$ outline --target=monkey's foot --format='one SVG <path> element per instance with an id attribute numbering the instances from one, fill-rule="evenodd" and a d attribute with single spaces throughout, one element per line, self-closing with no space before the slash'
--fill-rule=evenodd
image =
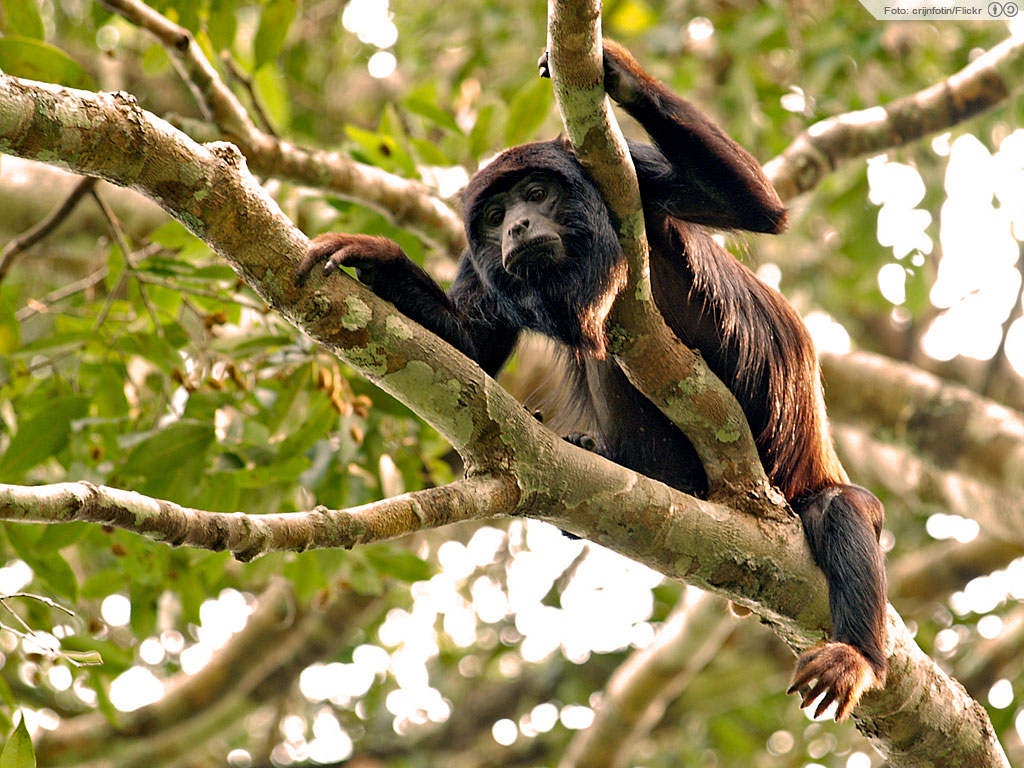
<path id="1" fill-rule="evenodd" d="M 574 433 L 563 436 L 563 440 L 571 444 L 581 448 L 589 452 L 600 453 L 598 443 L 594 437 L 585 433 Z"/>
<path id="2" fill-rule="evenodd" d="M 884 684 L 884 672 L 878 676 L 864 655 L 851 645 L 839 642 L 828 642 L 805 652 L 798 658 L 791 685 L 787 693 L 799 693 L 802 699 L 801 708 L 809 707 L 818 696 L 824 694 L 814 713 L 818 718 L 833 702 L 838 703 L 835 718 L 837 722 L 845 719 L 858 702 L 864 691 Z"/>

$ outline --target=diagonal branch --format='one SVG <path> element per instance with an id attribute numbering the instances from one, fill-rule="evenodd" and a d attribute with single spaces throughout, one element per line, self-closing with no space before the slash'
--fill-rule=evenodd
<path id="1" fill-rule="evenodd" d="M 181 673 L 165 682 L 166 693 L 160 700 L 131 712 L 121 713 L 115 723 L 99 711 L 73 718 L 54 731 L 43 731 L 37 743 L 37 758 L 42 765 L 108 766 L 113 763 L 123 768 L 146 768 L 155 764 L 171 764 L 213 737 L 237 730 L 243 725 L 245 713 L 287 691 L 304 668 L 316 660 L 327 658 L 355 634 L 354 630 L 381 608 L 383 601 L 374 596 L 358 595 L 346 589 L 330 589 L 313 607 L 297 605 L 291 585 L 282 579 L 274 579 L 259 596 L 256 606 L 245 625 L 200 671 L 191 674 Z"/>
<path id="2" fill-rule="evenodd" d="M 37 224 L 10 241 L 0 251 L 0 282 L 2 282 L 18 257 L 25 251 L 46 237 L 63 222 L 67 219 L 83 197 L 93 191 L 97 179 L 87 178 L 79 180 L 67 198 L 52 212 Z"/>
<path id="3" fill-rule="evenodd" d="M 889 104 L 834 116 L 814 124 L 798 137 L 778 156 L 765 165 L 764 170 L 783 200 L 788 200 L 813 188 L 845 161 L 903 145 L 951 127 L 995 107 L 1024 90 L 1024 35 L 1015 35 L 1008 38 L 980 56 L 955 74 L 916 93 L 899 98 Z"/>

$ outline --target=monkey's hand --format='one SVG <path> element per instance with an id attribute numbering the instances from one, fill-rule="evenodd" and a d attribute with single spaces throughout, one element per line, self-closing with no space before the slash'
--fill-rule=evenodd
<path id="1" fill-rule="evenodd" d="M 857 704 L 864 691 L 884 684 L 884 671 L 880 676 L 876 674 L 866 657 L 853 646 L 839 642 L 827 642 L 800 655 L 797 662 L 791 686 L 786 693 L 799 693 L 802 699 L 801 708 L 809 707 L 820 695 L 824 694 L 814 712 L 815 717 L 820 716 L 833 702 L 837 703 L 835 718 L 837 722 L 843 720 Z"/>
<path id="2" fill-rule="evenodd" d="M 382 283 L 381 277 L 386 273 L 415 267 L 397 244 L 385 237 L 342 233 L 325 233 L 311 240 L 307 253 L 298 269 L 297 283 L 302 286 L 315 266 L 322 263 L 324 275 L 341 266 L 355 268 L 358 279 L 380 295 L 378 288 Z"/>
<path id="3" fill-rule="evenodd" d="M 306 256 L 297 270 L 297 283 L 301 286 L 316 265 L 322 264 L 325 274 L 340 266 L 354 267 L 358 279 L 379 297 L 392 303 L 401 312 L 476 360 L 476 348 L 464 325 L 456 308 L 446 294 L 421 267 L 413 262 L 396 243 L 385 237 L 342 233 L 329 233 L 318 236 L 311 241 Z"/>
<path id="4" fill-rule="evenodd" d="M 652 80 L 639 63 L 625 47 L 608 38 L 603 38 L 604 85 L 606 92 L 616 103 L 625 106 L 635 102 L 641 97 L 646 89 L 646 84 Z"/>
<path id="5" fill-rule="evenodd" d="M 623 105 L 632 103 L 641 92 L 643 81 L 651 79 L 627 49 L 609 38 L 603 38 L 603 49 L 604 83 L 606 92 L 616 102 Z M 546 49 L 541 55 L 537 63 L 541 78 L 550 78 L 549 53 Z"/>

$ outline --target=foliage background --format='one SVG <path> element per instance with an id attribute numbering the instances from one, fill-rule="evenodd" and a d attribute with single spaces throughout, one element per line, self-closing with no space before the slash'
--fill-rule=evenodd
<path id="1" fill-rule="evenodd" d="M 10 733 L 16 706 L 26 707 L 37 734 L 99 709 L 110 719 L 190 664 L 186 650 L 213 654 L 279 574 L 289 579 L 298 611 L 340 587 L 373 599 L 318 662 L 352 664 L 285 681 L 201 743 L 187 742 L 165 763 L 199 765 L 229 757 L 234 764 L 337 762 L 354 752 L 359 765 L 554 765 L 611 673 L 668 615 L 685 590 L 534 522 L 448 529 L 358 550 L 271 555 L 244 567 L 221 554 L 170 549 L 121 532 L 80 525 L 3 527 L 0 543 L 0 593 L 28 590 L 75 609 L 73 620 L 39 599 L 5 598 L 2 625 L 24 632 L 10 610 L 43 636 L 0 632 L 0 727 Z M 273 314 L 204 245 L 136 197 L 100 188 L 117 213 L 114 227 L 90 199 L 55 234 L 23 256 L 0 286 L 0 482 L 30 484 L 86 479 L 209 510 L 260 513 L 349 506 L 451 480 L 460 470 L 446 443 L 407 410 L 319 351 Z M 557 132 L 549 84 L 536 78 L 534 63 L 545 40 L 545 3 L 336 0 L 254 3 L 195 0 L 151 5 L 194 32 L 212 61 L 241 73 L 229 81 L 270 130 L 299 144 L 335 148 L 394 173 L 451 187 L 501 147 Z M 604 6 L 605 32 L 629 46 L 653 74 L 698 103 L 763 162 L 821 117 L 888 102 L 947 76 L 1007 35 L 1005 23 L 876 23 L 858 3 L 656 2 L 621 0 Z M 929 299 L 942 247 L 900 260 L 876 238 L 879 209 L 870 199 L 865 161 L 840 167 L 821 188 L 794 203 L 792 229 L 784 238 L 737 243 L 743 259 L 781 276 L 782 290 L 806 316 L 833 318 L 850 334 L 853 346 L 905 359 L 1019 407 L 1024 391 L 1002 348 L 991 360 L 931 360 L 919 341 L 939 312 Z M 809 721 L 784 694 L 792 657 L 773 637 L 749 621 L 736 626 L 712 661 L 672 703 L 662 722 L 635 748 L 634 765 L 867 767 L 881 762 L 852 727 Z M 92 89 L 128 91 L 146 109 L 196 129 L 203 116 L 161 45 L 100 6 L 83 0 L 5 0 L 0 66 L 7 73 Z M 890 595 L 926 651 L 939 657 L 987 708 L 1012 763 L 1024 759 L 1024 681 L 1020 661 L 1024 567 L 1020 560 L 994 563 L 995 576 L 951 594 Z M 329 229 L 386 234 L 437 275 L 451 276 L 452 260 L 375 211 L 269 178 L 265 183 L 308 234 Z M 4 156 L 0 162 L 0 227 L 6 240 L 35 222 L 69 187 L 47 170 Z M 877 489 L 886 504 L 890 569 L 953 533 L 969 538 L 970 524 Z M 888 159 L 914 167 L 924 183 L 925 233 L 937 244 L 949 158 L 928 141 L 888 153 Z M 1020 100 L 956 129 L 994 152 L 1024 119 Z M 382 658 L 372 647 L 384 648 L 388 659 L 364 690 L 331 699 L 316 692 L 315 677 L 371 666 Z M 879 271 L 896 262 L 905 268 L 906 299 L 896 307 L 879 290 Z M 395 55 L 395 73 L 375 79 L 367 66 L 382 49 Z M 369 43 L 352 33 L 353 17 L 379 20 Z M 523 354 L 509 386 L 530 387 L 530 358 Z M 112 594 L 130 600 L 129 621 L 119 620 Z M 102 653 L 101 666 L 75 665 L 90 650 Z"/>

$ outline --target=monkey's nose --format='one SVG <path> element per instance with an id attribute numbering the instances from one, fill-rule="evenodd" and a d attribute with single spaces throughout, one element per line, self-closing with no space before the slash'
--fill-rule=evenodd
<path id="1" fill-rule="evenodd" d="M 524 218 L 517 221 L 510 226 L 509 231 L 510 235 L 517 238 L 520 237 L 528 231 L 530 227 L 530 221 L 528 218 Z"/>

